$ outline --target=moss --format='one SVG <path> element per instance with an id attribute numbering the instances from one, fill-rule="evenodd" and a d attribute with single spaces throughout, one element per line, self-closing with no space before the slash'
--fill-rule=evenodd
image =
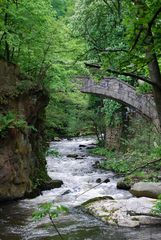
<path id="1" fill-rule="evenodd" d="M 110 199 L 108 200 L 112 200 L 114 199 L 110 196 L 105 196 L 101 197 L 98 197 L 91 199 L 88 200 L 81 205 L 87 207 L 91 205 L 89 204 L 91 204 L 98 201 L 105 200 Z"/>
<path id="2" fill-rule="evenodd" d="M 151 171 L 147 171 L 137 172 L 128 176 L 127 175 L 124 179 L 124 181 L 127 185 L 131 185 L 130 186 L 137 182 L 143 181 L 144 182 L 160 182 L 160 179 L 158 177 L 159 172 L 153 172 L 153 170 Z"/>

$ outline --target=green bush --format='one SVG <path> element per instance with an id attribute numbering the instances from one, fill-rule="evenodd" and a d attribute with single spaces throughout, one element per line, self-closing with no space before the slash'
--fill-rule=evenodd
<path id="1" fill-rule="evenodd" d="M 39 220 L 46 216 L 50 216 L 52 218 L 57 218 L 60 214 L 64 212 L 68 212 L 68 209 L 65 207 L 61 205 L 59 206 L 55 206 L 53 203 L 49 202 L 50 203 L 46 203 L 39 205 L 38 210 L 33 212 L 32 216 L 34 220 Z"/>
<path id="2" fill-rule="evenodd" d="M 59 152 L 55 149 L 48 149 L 46 153 L 46 156 L 51 156 L 56 157 L 60 156 Z"/>
<path id="3" fill-rule="evenodd" d="M 150 84 L 143 82 L 145 83 L 143 83 L 136 87 L 137 92 L 140 93 L 148 93 L 152 92 L 152 86 Z"/>
<path id="4" fill-rule="evenodd" d="M 8 130 L 11 129 L 16 129 L 23 130 L 28 128 L 33 130 L 36 131 L 36 129 L 32 126 L 27 124 L 27 123 L 23 117 L 18 116 L 14 113 L 9 111 L 7 114 L 0 114 L 0 136 L 4 137 Z"/>
<path id="5" fill-rule="evenodd" d="M 161 194 L 160 194 L 157 202 L 153 208 L 152 211 L 152 213 L 159 215 L 161 215 Z"/>
<path id="6" fill-rule="evenodd" d="M 106 157 L 107 158 L 111 158 L 115 157 L 116 153 L 112 151 L 110 151 L 103 147 L 97 147 L 93 149 L 91 149 L 88 151 L 92 154 L 93 154 Z"/>
<path id="7" fill-rule="evenodd" d="M 56 225 L 54 221 L 55 218 L 59 217 L 59 215 L 63 213 L 67 213 L 68 212 L 68 208 L 65 208 L 67 207 L 61 205 L 59 206 L 55 206 L 53 203 L 49 202 L 50 203 L 46 203 L 39 205 L 38 210 L 33 213 L 33 219 L 36 220 L 40 220 L 45 217 L 48 216 L 48 218 L 49 218 L 52 225 L 58 234 L 60 238 L 61 239 L 63 240 L 63 238 Z"/>

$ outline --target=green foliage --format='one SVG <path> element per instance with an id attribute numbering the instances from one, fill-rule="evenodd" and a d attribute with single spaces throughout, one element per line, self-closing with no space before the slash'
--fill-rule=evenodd
<path id="1" fill-rule="evenodd" d="M 48 138 L 53 139 L 55 135 L 66 136 L 75 136 L 87 134 L 91 132 L 91 128 L 92 124 L 90 118 L 89 119 L 88 102 L 88 96 L 87 96 L 77 92 L 79 91 L 76 88 L 75 90 L 73 86 L 67 90 L 69 92 L 65 91 L 57 92 L 57 94 L 53 94 L 51 98 L 50 102 L 47 108 L 47 120 Z"/>
<path id="2" fill-rule="evenodd" d="M 91 149 L 88 151 L 92 154 L 94 154 L 99 156 L 103 156 L 109 159 L 112 158 L 114 158 L 116 155 L 117 154 L 113 151 L 108 151 L 106 148 L 102 147 L 97 147 L 93 149 Z"/>
<path id="3" fill-rule="evenodd" d="M 41 156 L 39 152 L 39 161 L 41 160 L 41 162 L 39 162 L 39 165 L 36 170 L 32 180 L 33 186 L 33 190 L 35 190 L 35 191 L 40 189 L 42 185 L 45 185 L 43 184 L 51 180 L 47 173 L 46 164 L 45 160 L 44 162 L 45 157 L 44 155 L 44 151 L 42 151 L 42 155 Z"/>
<path id="4" fill-rule="evenodd" d="M 129 140 L 122 139 L 123 143 L 123 147 L 119 152 L 111 151 L 105 148 L 100 147 L 90 150 L 93 154 L 104 156 L 106 159 L 100 162 L 100 167 L 107 170 L 111 170 L 119 174 L 125 175 L 125 181 L 128 185 L 138 181 L 152 181 L 156 182 L 160 181 L 158 177 L 160 175 L 161 161 L 158 161 L 150 165 L 146 164 L 157 159 L 161 159 L 160 134 L 152 130 L 154 126 L 144 120 L 144 119 L 139 118 L 132 121 L 129 128 L 129 132 L 126 136 Z M 136 170 L 129 175 L 128 174 L 134 170 Z M 144 165 L 144 168 L 141 167 Z M 126 143 L 126 148 L 125 146 Z"/>
<path id="5" fill-rule="evenodd" d="M 160 140 L 160 135 L 155 129 L 153 124 L 149 121 L 139 116 L 137 116 L 130 120 L 128 129 L 126 133 L 126 137 L 122 139 L 122 144 L 123 148 L 125 148 L 127 152 L 138 152 L 141 154 L 145 154 L 145 153 L 151 157 L 153 159 L 155 159 L 154 153 L 153 156 L 151 155 L 160 144 L 161 138 Z"/>
<path id="6" fill-rule="evenodd" d="M 106 126 L 111 126 L 113 127 L 119 125 L 121 122 L 122 124 L 122 113 L 121 115 L 122 110 L 122 106 L 121 104 L 116 102 L 117 101 L 109 100 L 105 99 L 104 101 L 104 105 L 103 110 L 105 112 L 105 116 Z"/>
<path id="7" fill-rule="evenodd" d="M 136 91 L 139 93 L 151 93 L 152 91 L 152 86 L 150 84 L 146 83 L 141 83 L 143 84 L 139 84 L 136 88 Z"/>
<path id="8" fill-rule="evenodd" d="M 106 159 L 100 162 L 100 168 L 106 169 L 107 170 L 111 170 L 118 174 L 122 174 L 125 175 L 125 182 L 129 183 L 133 183 L 137 181 L 152 181 L 157 182 L 159 181 L 158 177 L 161 165 L 161 161 L 151 165 L 147 165 L 143 170 L 141 167 L 148 162 L 152 161 L 152 155 L 149 155 L 145 153 L 144 154 L 139 152 L 140 151 L 132 151 L 124 153 L 125 152 L 112 152 L 105 148 L 99 148 L 98 146 L 98 148 L 90 150 L 91 153 L 94 154 L 101 156 L 104 156 Z M 137 170 L 133 173 L 129 175 L 126 175 L 130 172 L 134 170 L 135 169 Z"/>
<path id="9" fill-rule="evenodd" d="M 48 149 L 46 153 L 46 156 L 52 156 L 56 157 L 60 156 L 59 152 L 55 149 L 51 148 L 53 149 Z"/>
<path id="10" fill-rule="evenodd" d="M 118 74 L 109 72 L 105 74 L 120 77 L 123 81 L 128 81 L 131 85 L 135 86 L 139 78 L 131 77 L 121 77 L 123 72 L 134 73 L 139 76 L 149 76 L 149 63 L 152 59 L 147 53 L 150 45 L 152 51 L 151 54 L 156 53 L 156 60 L 161 64 L 160 56 L 161 50 L 161 44 L 159 40 L 161 35 L 159 30 L 161 26 L 161 14 L 156 14 L 159 9 L 158 1 L 141 1 L 111 0 L 107 1 L 99 0 L 76 0 L 75 12 L 73 18 L 73 23 L 72 27 L 76 37 L 83 38 L 86 44 L 86 48 L 83 56 L 84 60 L 101 65 L 101 70 L 107 71 L 107 69 L 118 70 Z M 151 92 L 151 87 L 145 84 L 138 87 L 139 92 Z M 149 43 L 151 35 L 153 37 L 153 41 Z"/>
<path id="11" fill-rule="evenodd" d="M 105 113 L 103 109 L 104 104 L 103 103 L 103 98 L 96 96 L 91 95 L 89 98 L 88 109 L 88 117 L 91 121 L 93 125 L 94 133 L 95 133 L 100 144 L 104 144 L 104 140 L 106 127 L 105 118 Z"/>
<path id="12" fill-rule="evenodd" d="M 87 115 L 89 119 L 91 119 L 94 129 L 94 133 L 95 133 L 100 144 L 104 145 L 105 144 L 105 140 L 106 130 L 108 126 L 113 127 L 117 126 L 122 123 L 122 113 L 123 109 L 122 105 L 112 100 L 106 99 L 96 96 L 90 96 L 89 99 Z"/>
<path id="13" fill-rule="evenodd" d="M 58 217 L 59 217 L 59 215 L 63 213 L 67 213 L 68 212 L 68 208 L 65 208 L 67 207 L 61 205 L 59 206 L 55 206 L 53 203 L 49 202 L 50 203 L 46 203 L 39 205 L 39 206 L 38 210 L 33 213 L 33 219 L 36 220 L 40 220 L 45 217 L 48 216 L 53 227 L 54 227 L 60 238 L 60 239 L 64 239 L 63 238 L 61 234 L 55 224 L 53 219 L 54 219 Z"/>
<path id="14" fill-rule="evenodd" d="M 58 18 L 63 17 L 65 17 L 69 15 L 69 17 L 72 11 L 73 13 L 73 0 L 52 0 L 51 2 L 53 7 L 56 12 Z"/>
<path id="15" fill-rule="evenodd" d="M 66 0 L 59 1 L 41 0 L 36 1 L 32 0 L 31 1 L 23 0 L 19 2 L 5 0 L 0 2 L 0 24 L 1 28 L 0 35 L 1 42 L 0 55 L 9 62 L 13 62 L 19 65 L 22 72 L 32 77 L 35 83 L 43 87 L 55 86 L 58 84 L 58 77 L 61 84 L 65 83 L 64 73 L 64 69 L 69 69 L 73 56 L 73 47 L 75 50 L 75 42 L 69 36 L 69 30 L 63 18 L 59 19 L 59 15 L 64 15 L 72 1 Z M 30 85 L 28 80 L 19 86 L 20 90 L 24 87 L 24 84 Z"/>
<path id="16" fill-rule="evenodd" d="M 9 129 L 14 129 L 12 128 L 18 129 L 22 131 L 26 129 L 31 129 L 35 131 L 37 130 L 32 126 L 29 126 L 23 117 L 19 116 L 18 117 L 15 113 L 11 112 L 6 113 L 8 114 L 0 114 L 0 135 L 3 136 L 4 136 Z"/>
<path id="17" fill-rule="evenodd" d="M 111 160 L 109 160 L 105 162 L 102 162 L 100 165 L 101 167 L 106 169 L 109 170 L 113 170 L 115 172 L 120 174 L 128 172 L 129 168 L 129 166 L 128 162 L 123 159 L 119 160 L 113 159 Z"/>
<path id="18" fill-rule="evenodd" d="M 21 80 L 21 82 L 17 84 L 17 87 L 16 85 L 19 94 L 20 93 L 26 92 L 33 89 L 35 87 L 36 87 L 34 83 L 35 82 L 28 79 L 25 80 Z"/>
<path id="19" fill-rule="evenodd" d="M 67 207 L 61 205 L 59 206 L 55 206 L 53 203 L 49 202 L 50 203 L 46 203 L 39 205 L 39 206 L 37 211 L 33 212 L 33 216 L 32 214 L 34 220 L 39 220 L 47 216 L 49 216 L 53 219 L 58 217 L 59 215 L 63 213 L 67 213 L 68 212 L 68 208 L 65 208 Z"/>
<path id="20" fill-rule="evenodd" d="M 161 195 L 159 195 L 159 199 L 153 208 L 152 211 L 153 214 L 157 214 L 157 215 L 161 216 Z"/>
<path id="21" fill-rule="evenodd" d="M 75 39 L 71 37 L 71 30 L 68 25 L 70 16 L 73 10 L 73 0 L 44 0 L 32 1 L 23 0 L 19 2 L 5 0 L 0 2 L 0 27 L 1 25 L 0 36 L 1 43 L 0 50 L 0 56 L 9 62 L 13 62 L 20 66 L 20 71 L 24 73 L 27 77 L 16 85 L 18 93 L 34 89 L 47 89 L 50 97 L 50 102 L 47 111 L 47 120 L 46 125 L 49 138 L 52 139 L 55 134 L 70 135 L 78 135 L 87 131 L 88 131 L 88 124 L 84 123 L 85 114 L 87 103 L 84 96 L 79 94 L 76 84 L 72 80 L 74 75 L 82 74 L 86 72 L 83 64 L 78 61 L 78 57 L 84 48 L 83 42 L 79 39 Z"/>
<path id="22" fill-rule="evenodd" d="M 161 144 L 159 147 L 155 142 L 154 147 L 152 151 L 151 154 L 154 158 L 161 158 Z"/>
<path id="23" fill-rule="evenodd" d="M 82 37 L 86 40 L 87 44 L 87 51 L 86 58 L 92 59 L 92 62 L 102 60 L 103 63 L 108 61 L 113 62 L 112 58 L 108 59 L 103 57 L 107 55 L 107 52 L 104 50 L 107 48 L 118 46 L 118 48 L 124 48 L 124 44 L 121 38 L 123 35 L 123 27 L 116 24 L 119 23 L 119 19 L 117 17 L 117 13 L 113 7 L 112 11 L 110 5 L 112 5 L 111 1 L 106 7 L 105 1 L 101 1 L 97 0 L 93 1 L 83 1 L 78 0 L 76 3 L 75 13 L 73 17 L 73 30 L 76 36 Z M 112 53 L 110 56 L 112 57 Z M 115 35 L 116 32 L 116 37 Z"/>

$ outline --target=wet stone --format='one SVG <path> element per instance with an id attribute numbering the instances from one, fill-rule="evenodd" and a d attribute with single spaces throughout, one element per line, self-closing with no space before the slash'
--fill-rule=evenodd
<path id="1" fill-rule="evenodd" d="M 101 183 L 102 179 L 101 181 L 101 178 L 98 178 L 96 181 L 96 183 Z"/>
<path id="2" fill-rule="evenodd" d="M 117 189 L 118 189 L 128 190 L 132 187 L 124 181 L 122 180 L 121 180 L 117 182 Z"/>
<path id="3" fill-rule="evenodd" d="M 80 143 L 79 148 L 85 148 L 87 146 L 82 144 L 81 144 Z"/>
<path id="4" fill-rule="evenodd" d="M 67 190 L 61 195 L 64 196 L 62 195 L 66 195 L 72 192 L 70 191 L 72 190 Z"/>
<path id="5" fill-rule="evenodd" d="M 68 154 L 67 157 L 70 158 L 77 158 L 78 156 L 78 154 Z"/>

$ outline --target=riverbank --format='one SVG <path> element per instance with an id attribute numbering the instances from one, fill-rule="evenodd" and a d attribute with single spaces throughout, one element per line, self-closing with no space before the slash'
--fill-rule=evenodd
<path id="1" fill-rule="evenodd" d="M 108 171 L 112 171 L 118 176 L 122 177 L 123 179 L 119 184 L 118 188 L 129 189 L 134 183 L 142 181 L 147 182 L 160 182 L 161 178 L 161 148 L 156 146 L 150 154 L 141 153 L 137 151 L 122 152 L 114 151 L 110 151 L 102 147 L 96 147 L 95 149 L 91 149 L 89 150 L 90 154 L 94 155 L 95 156 L 101 156 L 104 158 L 101 162 L 97 163 L 96 167 L 107 170 Z"/>
<path id="2" fill-rule="evenodd" d="M 117 189 L 123 189 L 128 190 L 135 196 L 128 199 L 113 199 L 109 198 L 103 199 L 92 199 L 83 204 L 82 206 L 85 211 L 91 214 L 105 223 L 120 226 L 133 227 L 137 227 L 143 225 L 150 225 L 152 224 L 161 225 L 161 220 L 159 206 L 156 213 L 156 205 L 158 201 L 157 199 L 161 193 L 160 170 L 161 163 L 160 154 L 160 148 L 158 147 L 152 152 L 150 156 L 136 152 L 130 153 L 132 152 L 121 153 L 123 152 L 110 151 L 102 147 L 97 147 L 89 150 L 90 154 L 97 156 L 102 156 L 103 160 L 99 162 L 96 162 L 95 167 L 100 169 L 104 169 L 107 171 L 112 171 L 116 174 L 115 177 L 122 177 L 117 183 Z M 149 159 L 153 158 L 153 160 Z"/>

